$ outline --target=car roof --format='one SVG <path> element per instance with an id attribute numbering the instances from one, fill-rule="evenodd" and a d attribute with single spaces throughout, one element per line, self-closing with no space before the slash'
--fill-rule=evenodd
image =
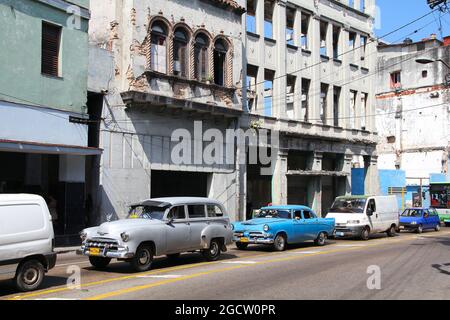
<path id="1" fill-rule="evenodd" d="M 274 206 L 269 206 L 263 207 L 260 209 L 265 210 L 271 209 L 288 210 L 311 210 L 312 212 L 312 209 L 306 206 L 302 205 L 278 205 Z"/>
<path id="2" fill-rule="evenodd" d="M 431 208 L 423 207 L 407 207 L 403 210 L 428 210 Z"/>
<path id="3" fill-rule="evenodd" d="M 39 195 L 22 193 L 20 194 L 0 194 L 0 201 L 31 201 L 29 200 L 36 201 L 44 199 Z"/>
<path id="4" fill-rule="evenodd" d="M 177 205 L 188 204 L 194 204 L 203 203 L 216 204 L 222 206 L 222 203 L 214 199 L 203 197 L 161 197 L 159 198 L 153 198 L 141 201 L 130 205 L 130 206 L 145 205 L 152 205 L 162 207 Z"/>

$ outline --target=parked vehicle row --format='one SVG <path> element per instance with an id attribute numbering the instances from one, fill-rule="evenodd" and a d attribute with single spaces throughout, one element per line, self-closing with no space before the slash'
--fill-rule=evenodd
<path id="1" fill-rule="evenodd" d="M 371 234 L 384 232 L 393 237 L 398 230 L 412 230 L 420 233 L 427 229 L 440 230 L 440 219 L 435 209 L 419 208 L 407 209 L 399 216 L 396 196 L 348 196 L 336 198 L 329 213 L 322 219 L 311 208 L 299 205 L 268 206 L 261 208 L 252 220 L 232 223 L 223 205 L 218 201 L 206 198 L 184 197 L 160 198 L 151 199 L 130 205 L 127 219 L 103 223 L 99 227 L 87 228 L 80 233 L 82 244 L 77 253 L 88 257 L 91 264 L 98 269 L 106 268 L 112 259 L 129 262 L 135 271 L 142 272 L 151 268 L 154 257 L 164 255 L 172 259 L 177 257 L 183 252 L 199 252 L 209 261 L 216 261 L 222 252 L 227 252 L 227 245 L 235 242 L 237 248 L 244 251 L 251 244 L 271 245 L 277 251 L 285 250 L 288 244 L 294 244 L 312 240 L 317 246 L 324 246 L 328 237 L 355 237 L 365 240 L 369 239 Z M 45 274 L 56 265 L 56 256 L 54 249 L 54 235 L 50 213 L 43 198 L 35 195 L 19 194 L 21 195 L 0 195 L 0 280 L 12 278 L 20 291 L 36 290 L 41 284 Z"/>

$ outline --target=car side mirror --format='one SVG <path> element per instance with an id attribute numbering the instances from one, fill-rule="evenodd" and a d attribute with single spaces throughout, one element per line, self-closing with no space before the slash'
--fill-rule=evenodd
<path id="1" fill-rule="evenodd" d="M 174 221 L 174 219 L 173 218 L 169 218 L 166 222 L 167 225 L 171 225 Z"/>
<path id="2" fill-rule="evenodd" d="M 372 209 L 368 209 L 367 212 L 367 216 L 370 216 L 368 217 L 373 216 L 373 210 Z"/>

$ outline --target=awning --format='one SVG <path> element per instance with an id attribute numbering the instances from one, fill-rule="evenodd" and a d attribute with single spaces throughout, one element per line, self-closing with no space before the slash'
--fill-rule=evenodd
<path id="1" fill-rule="evenodd" d="M 53 154 L 76 155 L 88 156 L 93 155 L 102 155 L 103 149 L 88 147 L 65 145 L 61 145 L 41 143 L 33 142 L 10 140 L 4 140 L 0 139 L 0 152 L 15 152 L 24 153 L 47 154 Z"/>

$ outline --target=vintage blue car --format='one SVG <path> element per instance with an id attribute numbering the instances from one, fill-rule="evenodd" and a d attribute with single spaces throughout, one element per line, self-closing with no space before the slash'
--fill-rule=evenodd
<path id="1" fill-rule="evenodd" d="M 232 224 L 233 232 L 233 238 L 238 249 L 242 250 L 246 249 L 249 244 L 263 244 L 272 245 L 276 251 L 282 251 L 286 249 L 287 244 L 299 243 L 312 240 L 319 246 L 325 245 L 327 237 L 334 235 L 335 225 L 335 218 L 319 218 L 309 207 L 297 205 L 286 205 L 284 206 L 271 206 L 261 208 L 255 218 L 244 222 L 237 222 Z"/>
<path id="2" fill-rule="evenodd" d="M 438 214 L 436 210 L 432 208 L 406 208 L 400 216 L 399 230 L 413 230 L 418 233 L 422 233 L 425 229 L 433 229 L 439 232 L 440 228 L 440 220 Z"/>

